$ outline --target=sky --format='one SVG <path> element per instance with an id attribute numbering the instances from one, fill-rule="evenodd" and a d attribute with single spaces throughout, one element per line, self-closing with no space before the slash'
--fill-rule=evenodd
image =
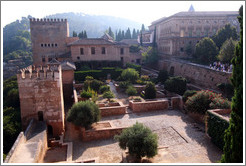
<path id="1" fill-rule="evenodd" d="M 118 17 L 125 18 L 144 24 L 148 26 L 154 21 L 158 19 L 163 17 L 167 17 L 179 12 L 184 11 L 188 11 L 191 3 L 196 11 L 239 11 L 240 6 L 244 4 L 244 1 L 1 1 L 1 23 L 2 27 L 22 17 L 26 17 L 29 15 L 36 18 L 42 18 L 48 15 L 59 13 L 70 12 L 78 13 L 81 12 L 86 14 L 97 15 L 105 15 Z"/>

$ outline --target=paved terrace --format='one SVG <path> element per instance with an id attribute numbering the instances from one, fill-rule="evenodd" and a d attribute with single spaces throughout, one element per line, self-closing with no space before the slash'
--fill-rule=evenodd
<path id="1" fill-rule="evenodd" d="M 122 115 L 102 118 L 100 122 L 110 122 L 112 127 L 127 127 L 132 125 L 136 123 L 137 121 L 151 128 L 152 131 L 158 134 L 158 145 L 159 143 L 158 155 L 151 159 L 150 158 L 150 162 L 157 163 L 207 163 L 216 162 L 221 159 L 222 151 L 215 146 L 207 137 L 204 130 L 204 125 L 200 125 L 194 122 L 191 118 L 179 111 L 175 110 L 164 110 L 162 111 L 156 111 L 143 113 L 139 113 L 135 114 L 130 111 L 129 114 Z M 122 162 L 122 155 L 124 151 L 120 149 L 117 142 L 111 138 L 107 140 L 103 140 L 88 142 L 83 142 L 78 140 L 73 142 L 73 161 L 78 162 L 93 159 L 101 163 L 117 163 Z"/>

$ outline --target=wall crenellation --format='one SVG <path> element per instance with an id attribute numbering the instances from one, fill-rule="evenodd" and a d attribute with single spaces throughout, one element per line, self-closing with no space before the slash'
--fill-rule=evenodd
<path id="1" fill-rule="evenodd" d="M 20 70 L 19 70 L 17 75 L 21 77 L 23 79 L 37 79 L 35 78 L 44 79 L 55 79 L 55 76 L 60 74 L 61 70 L 61 66 L 59 65 L 53 65 L 39 66 L 37 67 L 33 65 L 32 65 Z"/>
<path id="2" fill-rule="evenodd" d="M 42 19 L 36 18 L 30 18 L 30 20 L 29 18 L 30 22 L 67 22 L 67 19 L 58 19 L 60 18 L 56 19 L 57 18 L 52 19 L 46 18 L 48 19 L 44 18 L 43 19 L 41 18 Z"/>

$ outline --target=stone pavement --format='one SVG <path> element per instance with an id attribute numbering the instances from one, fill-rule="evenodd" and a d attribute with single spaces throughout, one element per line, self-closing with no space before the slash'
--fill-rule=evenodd
<path id="1" fill-rule="evenodd" d="M 102 118 L 100 122 L 104 122 L 109 121 L 112 127 L 125 127 L 133 125 L 137 122 L 142 123 L 150 128 L 153 132 L 157 133 L 158 137 L 158 145 L 159 143 L 158 155 L 149 160 L 155 163 L 207 163 L 216 162 L 221 159 L 222 151 L 213 144 L 208 138 L 205 134 L 204 125 L 200 125 L 195 123 L 191 118 L 179 111 L 175 110 L 166 110 L 164 111 L 155 111 L 143 113 L 131 113 L 119 116 L 106 117 Z M 83 143 L 85 142 L 77 141 L 73 142 L 73 161 L 79 161 L 94 158 L 98 158 L 99 163 L 117 163 L 122 162 L 122 154 L 124 151 L 120 149 L 117 142 L 111 138 L 107 140 L 102 140 L 89 142 Z"/>

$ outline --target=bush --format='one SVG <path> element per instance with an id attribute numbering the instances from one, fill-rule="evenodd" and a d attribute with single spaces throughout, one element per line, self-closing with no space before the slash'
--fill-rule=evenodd
<path id="1" fill-rule="evenodd" d="M 141 102 L 142 101 L 141 97 L 136 97 L 132 100 L 135 102 Z"/>
<path id="2" fill-rule="evenodd" d="M 141 78 L 139 78 L 143 81 L 149 81 L 150 79 L 148 75 L 141 75 Z"/>
<path id="3" fill-rule="evenodd" d="M 157 153 L 157 145 L 158 147 L 157 140 L 157 135 L 153 133 L 152 132 L 149 128 L 145 127 L 144 125 L 137 122 L 136 124 L 135 124 L 131 127 L 123 130 L 123 132 L 119 135 L 115 136 L 115 139 L 120 142 L 119 143 L 120 148 L 125 150 L 127 147 L 129 151 L 129 154 L 134 156 L 138 159 L 140 159 L 145 156 L 149 157 L 147 158 L 154 157 Z"/>
<path id="4" fill-rule="evenodd" d="M 121 77 L 124 81 L 128 81 L 132 83 L 133 83 L 139 78 L 139 74 L 136 70 L 131 68 L 128 68 L 122 71 Z"/>
<path id="5" fill-rule="evenodd" d="M 226 108 L 226 105 L 228 104 L 222 104 L 222 102 L 221 100 L 218 100 L 218 98 L 222 99 L 221 94 L 217 94 L 213 92 L 206 90 L 207 91 L 201 90 L 203 91 L 198 91 L 197 93 L 190 97 L 188 97 L 188 99 L 185 104 L 188 111 L 190 112 L 194 112 L 202 114 L 205 114 L 208 109 L 211 109 L 211 107 L 216 108 Z M 216 103 L 217 101 L 221 103 Z"/>
<path id="6" fill-rule="evenodd" d="M 213 98 L 211 103 L 209 105 L 211 109 L 229 109 L 231 105 L 231 103 L 226 99 L 224 99 L 220 97 L 215 97 L 217 98 Z"/>
<path id="7" fill-rule="evenodd" d="M 107 91 L 103 93 L 103 98 L 107 98 L 108 100 L 109 102 L 111 98 L 114 98 L 114 94 L 110 91 Z"/>
<path id="8" fill-rule="evenodd" d="M 133 96 L 137 94 L 137 92 L 136 88 L 132 86 L 128 86 L 127 91 L 126 89 L 126 93 L 129 95 L 127 96 Z"/>
<path id="9" fill-rule="evenodd" d="M 100 111 L 98 107 L 95 103 L 88 100 L 86 101 L 82 101 L 74 104 L 70 110 L 68 112 L 66 120 L 75 124 L 75 125 L 83 127 L 88 128 L 92 123 L 97 122 L 100 120 Z"/>
<path id="10" fill-rule="evenodd" d="M 123 89 L 125 89 L 130 85 L 132 84 L 128 81 L 122 81 L 119 83 L 119 87 Z"/>
<path id="11" fill-rule="evenodd" d="M 110 91 L 110 87 L 107 85 L 102 85 L 101 87 L 100 85 L 99 92 L 102 93 L 103 93 L 107 91 Z"/>
<path id="12" fill-rule="evenodd" d="M 221 83 L 216 86 L 222 91 L 226 98 L 228 98 L 230 101 L 231 99 L 234 94 L 234 89 L 233 85 L 229 83 L 230 84 L 226 83 Z"/>
<path id="13" fill-rule="evenodd" d="M 84 83 L 84 89 L 87 90 L 88 90 L 89 87 L 93 90 L 97 92 L 99 91 L 100 86 L 104 85 L 103 84 L 103 82 L 95 79 L 92 80 L 88 79 L 90 80 L 86 80 Z"/>
<path id="14" fill-rule="evenodd" d="M 151 82 L 149 82 L 146 84 L 144 97 L 147 99 L 152 99 L 156 98 L 156 91 L 155 84 Z"/>
<path id="15" fill-rule="evenodd" d="M 79 81 L 80 82 L 85 81 L 86 76 L 91 76 L 96 79 L 99 79 L 103 77 L 102 74 L 102 70 L 90 70 L 86 71 L 75 71 L 74 75 L 75 81 Z"/>
<path id="16" fill-rule="evenodd" d="M 160 71 L 159 71 L 158 75 L 157 80 L 163 84 L 164 84 L 164 83 L 168 78 L 169 76 L 167 71 L 166 70 L 162 70 Z"/>
<path id="17" fill-rule="evenodd" d="M 188 98 L 189 97 L 190 97 L 197 93 L 197 91 L 193 90 L 189 90 L 185 91 L 185 93 L 183 95 L 183 101 L 186 102 Z"/>
<path id="18" fill-rule="evenodd" d="M 132 68 L 136 70 L 136 72 L 137 70 L 140 75 L 141 73 L 141 65 L 132 64 L 130 63 L 126 63 L 126 67 L 128 68 Z"/>
<path id="19" fill-rule="evenodd" d="M 178 76 L 176 77 L 171 77 L 165 81 L 164 85 L 165 89 L 171 92 L 177 93 L 178 94 L 182 96 L 186 90 L 187 88 L 187 82 L 185 78 Z"/>
<path id="20" fill-rule="evenodd" d="M 87 98 L 88 99 L 92 97 L 92 93 L 91 93 L 88 91 L 83 90 L 80 95 L 82 98 Z"/>

